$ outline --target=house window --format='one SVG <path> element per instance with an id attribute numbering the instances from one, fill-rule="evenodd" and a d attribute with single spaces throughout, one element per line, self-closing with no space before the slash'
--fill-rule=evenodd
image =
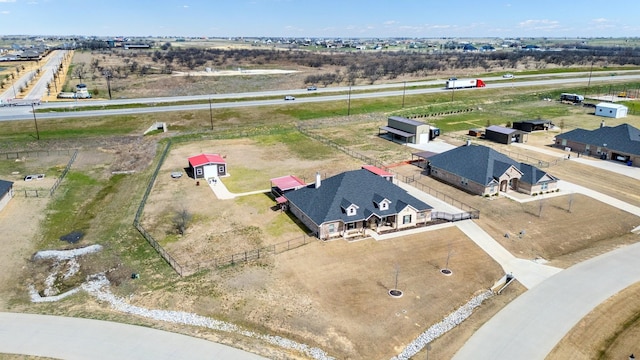
<path id="1" fill-rule="evenodd" d="M 202 175 L 203 173 L 203 168 L 196 168 L 196 175 Z"/>
<path id="2" fill-rule="evenodd" d="M 331 223 L 333 224 L 328 224 L 328 229 L 329 233 L 334 233 L 336 231 L 336 227 L 335 224 Z"/>
<path id="3" fill-rule="evenodd" d="M 410 215 L 404 215 L 403 218 L 403 224 L 410 224 L 411 222 L 412 216 Z"/>
<path id="4" fill-rule="evenodd" d="M 542 183 L 541 188 L 541 190 L 547 190 L 548 188 L 548 183 L 544 182 L 546 183 Z"/>
<path id="5" fill-rule="evenodd" d="M 218 168 L 219 173 L 224 173 L 225 171 L 225 167 L 223 166 L 219 166 L 219 170 Z"/>
<path id="6" fill-rule="evenodd" d="M 383 210 L 387 210 L 388 208 L 388 203 L 385 201 L 384 201 L 380 203 L 380 209 Z"/>
<path id="7" fill-rule="evenodd" d="M 461 184 L 465 186 L 469 185 L 468 184 L 468 179 L 464 178 L 461 178 Z"/>
<path id="8" fill-rule="evenodd" d="M 346 229 L 348 230 L 352 230 L 356 228 L 356 223 L 347 223 L 346 225 Z"/>
<path id="9" fill-rule="evenodd" d="M 348 213 L 350 215 L 355 215 L 356 212 L 354 207 L 350 207 Z"/>
<path id="10" fill-rule="evenodd" d="M 562 143 L 561 141 L 562 146 L 566 146 L 567 144 L 567 140 L 566 139 L 562 139 Z"/>

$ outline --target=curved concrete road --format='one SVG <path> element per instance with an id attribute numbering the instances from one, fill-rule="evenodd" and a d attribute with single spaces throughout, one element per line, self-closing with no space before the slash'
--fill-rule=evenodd
<path id="1" fill-rule="evenodd" d="M 560 340 L 585 316 L 607 299 L 640 280 L 640 267 L 637 262 L 640 257 L 640 242 L 632 245 L 623 247 L 583 262 L 562 271 L 521 295 L 482 326 L 456 354 L 453 359 L 494 360 L 492 359 L 544 359 Z"/>
<path id="2" fill-rule="evenodd" d="M 243 360 L 266 359 L 257 355 L 224 345 L 184 335 L 144 327 L 97 320 L 32 314 L 0 313 L 0 353 L 7 353 L 50 357 L 64 359 L 92 359 L 96 360 L 107 359 L 150 359 L 159 360 L 190 359 L 238 359 Z"/>
<path id="3" fill-rule="evenodd" d="M 632 245 L 625 246 L 575 265 L 539 282 L 503 309 L 479 329 L 458 352 L 453 359 L 506 359 L 511 358 L 544 359 L 560 340 L 585 316 L 607 299 L 640 280 L 640 268 L 636 263 L 640 256 L 640 242 Z M 581 193 L 640 217 L 640 208 L 584 187 L 563 181 L 558 181 L 563 194 L 574 192 Z M 611 162 L 572 158 L 571 161 L 577 161 L 598 168 L 602 168 L 622 175 L 638 178 L 638 169 Z M 548 152 L 534 147 L 527 147 L 532 151 Z"/>

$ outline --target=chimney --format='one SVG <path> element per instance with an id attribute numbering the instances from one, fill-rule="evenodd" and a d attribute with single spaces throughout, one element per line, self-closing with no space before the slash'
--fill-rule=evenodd
<path id="1" fill-rule="evenodd" d="M 320 187 L 321 185 L 321 176 L 319 172 L 316 173 L 315 187 L 316 189 Z"/>
<path id="2" fill-rule="evenodd" d="M 605 126 L 605 122 L 606 121 L 602 120 L 600 126 L 600 128 L 603 128 Z"/>

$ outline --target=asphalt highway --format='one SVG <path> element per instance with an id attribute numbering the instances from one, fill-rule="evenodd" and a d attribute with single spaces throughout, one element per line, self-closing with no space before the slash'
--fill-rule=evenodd
<path id="1" fill-rule="evenodd" d="M 443 81 L 426 81 L 411 84 L 407 90 L 404 83 L 372 85 L 367 86 L 326 88 L 311 92 L 304 89 L 243 93 L 201 95 L 159 98 L 105 100 L 99 101 L 78 100 L 70 102 L 43 104 L 38 107 L 37 119 L 47 119 L 124 115 L 176 111 L 186 111 L 227 108 L 281 105 L 291 105 L 305 103 L 344 101 L 346 114 L 347 103 L 352 100 L 385 97 L 402 97 L 408 95 L 444 92 L 453 92 L 441 87 L 415 89 L 416 86 L 442 85 Z M 640 79 L 640 74 L 615 75 L 570 78 L 565 77 L 520 81 L 513 81 L 501 78 L 486 78 L 487 84 L 485 88 L 457 89 L 452 91 L 482 91 L 488 89 L 511 87 L 549 86 L 567 84 L 578 84 L 583 83 L 585 87 L 590 83 L 606 82 L 614 79 L 618 81 L 631 81 Z M 33 120 L 33 115 L 30 106 L 0 107 L 0 121 L 25 120 Z M 85 106 L 97 106 L 120 105 L 125 104 L 151 104 L 156 106 L 149 106 L 121 109 L 83 110 Z M 189 101 L 202 101 L 210 99 L 223 102 L 196 104 L 183 104 L 171 105 L 171 103 Z M 297 100 L 289 101 L 283 100 L 285 95 L 298 95 Z M 67 110 L 62 112 L 41 112 L 53 108 Z M 258 99 L 275 96 L 279 99 Z M 331 95 L 321 95 L 330 91 Z M 355 91 L 369 91 L 364 93 Z M 313 96 L 299 96 L 304 94 Z"/>

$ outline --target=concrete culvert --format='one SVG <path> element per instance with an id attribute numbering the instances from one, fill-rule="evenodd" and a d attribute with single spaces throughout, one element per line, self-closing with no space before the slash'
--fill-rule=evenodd
<path id="1" fill-rule="evenodd" d="M 81 231 L 77 230 L 76 231 L 72 231 L 71 233 L 61 236 L 60 239 L 61 241 L 65 241 L 69 243 L 74 244 L 81 240 L 81 239 L 84 235 L 85 234 Z"/>

